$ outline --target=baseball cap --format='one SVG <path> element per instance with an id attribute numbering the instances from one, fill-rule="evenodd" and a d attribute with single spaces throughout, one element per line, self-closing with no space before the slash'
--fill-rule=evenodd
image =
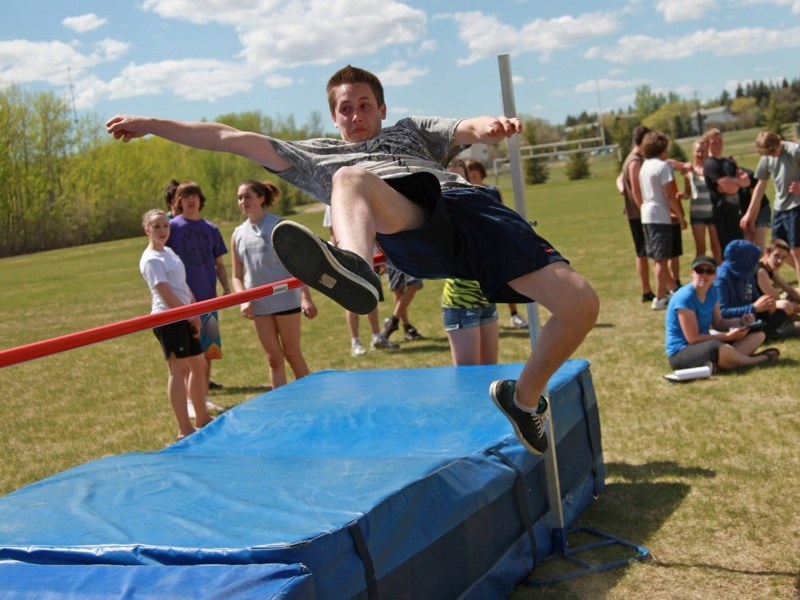
<path id="1" fill-rule="evenodd" d="M 694 259 L 691 264 L 691 268 L 694 269 L 699 266 L 704 265 L 710 266 L 716 269 L 716 264 L 713 258 L 706 256 L 701 256 Z"/>

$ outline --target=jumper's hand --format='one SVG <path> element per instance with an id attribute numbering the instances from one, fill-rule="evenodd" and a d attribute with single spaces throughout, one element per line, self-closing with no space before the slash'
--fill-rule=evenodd
<path id="1" fill-rule="evenodd" d="M 486 127 L 486 134 L 492 137 L 510 137 L 515 134 L 521 132 L 522 128 L 520 121 L 516 118 L 509 118 L 504 116 L 500 116 L 493 119 Z"/>
<path id="2" fill-rule="evenodd" d="M 117 115 L 109 120 L 106 124 L 107 132 L 116 139 L 121 139 L 126 143 L 133 139 L 142 137 L 148 133 L 145 126 L 146 120 L 141 117 L 122 115 Z"/>

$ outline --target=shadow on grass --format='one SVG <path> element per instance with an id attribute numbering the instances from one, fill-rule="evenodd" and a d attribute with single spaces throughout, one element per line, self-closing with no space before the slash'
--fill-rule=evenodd
<path id="1" fill-rule="evenodd" d="M 397 351 L 403 354 L 415 354 L 440 353 L 444 351 L 449 352 L 449 343 L 446 339 L 440 338 L 428 338 L 421 340 L 400 342 L 400 347 Z"/>
<path id="2" fill-rule="evenodd" d="M 641 545 L 658 531 L 679 506 L 691 489 L 691 479 L 716 477 L 715 471 L 701 467 L 686 466 L 670 461 L 661 461 L 635 465 L 624 463 L 610 463 L 606 465 L 607 476 L 620 482 L 609 483 L 599 497 L 577 521 L 573 527 L 588 527 L 621 539 L 635 546 Z M 582 598 L 590 588 L 592 597 L 604 597 L 614 588 L 628 567 L 623 566 L 560 582 L 539 586 L 519 585 L 510 598 L 516 600 L 532 597 L 545 599 Z M 556 556 L 536 566 L 528 577 L 535 580 L 552 578 L 575 572 L 575 564 Z M 584 554 L 579 557 L 595 566 L 635 556 L 636 552 L 631 548 L 615 545 Z M 574 540 L 571 535 L 568 543 L 571 548 L 591 540 Z M 681 479 L 686 481 L 658 481 L 662 478 Z"/>

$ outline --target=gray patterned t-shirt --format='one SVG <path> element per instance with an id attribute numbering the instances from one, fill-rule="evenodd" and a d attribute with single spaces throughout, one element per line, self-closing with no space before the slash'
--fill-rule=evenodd
<path id="1" fill-rule="evenodd" d="M 299 141 L 285 141 L 273 138 L 268 138 L 280 156 L 292 164 L 291 168 L 276 174 L 304 192 L 326 204 L 330 204 L 333 174 L 340 168 L 346 166 L 358 166 L 384 179 L 424 171 L 433 173 L 444 187 L 469 185 L 460 177 L 442 167 L 465 147 L 454 144 L 454 134 L 460 120 L 434 117 L 409 117 L 381 130 L 375 137 L 362 142 L 352 143 L 336 139 L 322 138 Z"/>

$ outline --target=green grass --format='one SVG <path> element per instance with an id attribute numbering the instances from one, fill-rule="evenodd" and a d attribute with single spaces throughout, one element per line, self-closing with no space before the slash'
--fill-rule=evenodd
<path id="1" fill-rule="evenodd" d="M 607 488 L 579 521 L 649 548 L 654 556 L 650 561 L 543 588 L 516 588 L 512 598 L 792 598 L 798 594 L 800 522 L 800 424 L 798 396 L 800 341 L 779 342 L 783 357 L 779 364 L 682 384 L 669 384 L 661 376 L 669 370 L 663 351 L 663 316 L 640 303 L 627 225 L 613 181 L 617 169 L 612 159 L 593 164 L 593 178 L 575 183 L 556 176 L 551 183 L 527 189 L 528 218 L 539 220 L 539 229 L 598 290 L 602 304 L 599 321 L 576 355 L 590 359 L 601 415 Z M 4 409 L 0 429 L 4 459 L 0 464 L 0 494 L 65 469 L 108 454 L 159 449 L 174 440 L 175 424 L 166 400 L 164 363 L 151 332 L 139 333 L 0 370 Z M 141 238 L 0 260 L 0 345 L 10 347 L 143 314 L 149 309 L 148 292 L 138 272 L 138 259 L 146 240 Z M 342 310 L 316 293 L 320 317 L 304 324 L 304 350 L 312 370 L 413 367 L 451 364 L 438 307 L 441 282 L 429 281 L 411 307 L 412 320 L 428 340 L 405 343 L 399 352 L 372 352 L 360 359 L 351 358 Z M 267 367 L 252 328 L 233 308 L 221 315 L 225 359 L 215 362 L 213 378 L 226 386 L 212 395 L 216 402 L 231 407 L 266 389 Z M 502 329 L 500 361 L 517 362 L 526 358 L 529 344 L 525 333 Z M 727 152 L 740 153 L 742 164 L 750 163 L 753 134 L 726 134 Z M 322 234 L 321 212 L 311 209 L 295 217 Z M 683 270 L 686 279 L 693 242 L 686 231 Z M 501 181 L 505 199 L 512 199 L 508 181 Z M 221 224 L 226 238 L 235 224 Z M 362 339 L 367 340 L 366 322 L 362 319 Z"/>

